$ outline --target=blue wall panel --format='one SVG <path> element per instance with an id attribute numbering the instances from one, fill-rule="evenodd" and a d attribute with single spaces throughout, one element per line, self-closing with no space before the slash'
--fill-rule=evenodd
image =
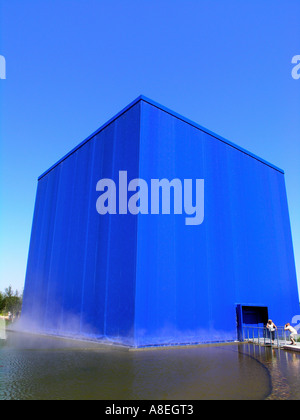
<path id="1" fill-rule="evenodd" d="M 298 294 L 287 202 L 283 173 L 277 168 L 217 136 L 145 98 L 139 98 L 39 178 L 28 263 L 22 317 L 25 325 L 35 331 L 95 339 L 105 339 L 134 346 L 235 340 L 237 336 L 236 305 L 265 306 L 278 326 L 291 321 L 291 317 L 299 312 Z M 197 226 L 187 226 L 185 222 L 186 214 L 99 215 L 96 210 L 97 193 L 96 184 L 102 178 L 112 178 L 117 185 L 120 170 L 128 171 L 128 180 L 141 177 L 151 185 L 151 179 L 205 179 L 204 222 Z"/>
<path id="2" fill-rule="evenodd" d="M 102 178 L 118 179 L 119 171 L 126 169 L 131 178 L 138 178 L 140 104 L 137 104 L 126 112 L 126 116 L 121 116 L 110 124 L 53 168 L 39 180 L 24 294 L 24 304 L 22 314 L 24 325 L 33 330 L 60 335 L 68 335 L 92 338 L 106 338 L 133 345 L 136 255 L 136 236 L 137 220 L 136 216 L 99 215 L 96 210 L 96 202 L 99 194 L 96 190 L 97 182 Z"/>
<path id="3" fill-rule="evenodd" d="M 156 216 L 139 215 L 138 230 L 136 321 L 136 338 L 138 345 L 165 344 L 231 340 L 237 339 L 236 318 L 236 305 L 241 303 L 256 306 L 262 305 L 269 307 L 269 314 L 278 325 L 283 325 L 299 312 L 297 284 L 283 173 L 257 159 L 222 141 L 164 110 L 144 101 L 142 105 L 140 158 L 140 177 L 149 181 L 153 178 L 205 179 L 205 221 L 200 226 L 185 226 L 184 215 Z"/>

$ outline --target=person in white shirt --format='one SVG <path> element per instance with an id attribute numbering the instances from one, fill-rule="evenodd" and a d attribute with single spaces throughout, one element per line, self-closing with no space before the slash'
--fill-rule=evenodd
<path id="1" fill-rule="evenodd" d="M 286 330 L 290 331 L 291 346 L 292 345 L 296 345 L 295 338 L 296 335 L 298 334 L 296 329 L 291 326 L 290 323 L 287 323 L 284 328 Z"/>
<path id="2" fill-rule="evenodd" d="M 277 327 L 272 320 L 268 320 L 268 322 L 266 326 L 267 330 L 268 329 L 271 340 L 272 338 L 272 342 L 274 345 L 275 336 L 275 332 L 277 329 Z"/>

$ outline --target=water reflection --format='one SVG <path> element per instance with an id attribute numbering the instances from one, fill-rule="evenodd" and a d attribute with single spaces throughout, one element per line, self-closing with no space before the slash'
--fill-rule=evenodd
<path id="1" fill-rule="evenodd" d="M 300 372 L 300 354 L 293 352 L 275 349 L 274 347 L 268 347 L 258 346 L 249 343 L 244 345 L 238 350 L 245 352 L 251 357 L 253 357 L 267 369 L 270 379 L 271 392 L 266 399 L 271 400 L 296 400 L 300 399 L 300 380 L 299 376 Z"/>
<path id="2" fill-rule="evenodd" d="M 103 347 L 91 343 L 39 337 L 14 333 L 9 333 L 7 341 L 0 341 L 0 399 L 20 400 L 25 399 L 109 399 L 113 400 L 122 399 L 136 400 L 143 399 L 299 399 L 299 378 L 300 362 L 299 355 L 251 345 L 241 345 L 237 344 L 206 347 L 159 349 L 151 349 L 140 351 L 129 351 L 123 348 Z"/>

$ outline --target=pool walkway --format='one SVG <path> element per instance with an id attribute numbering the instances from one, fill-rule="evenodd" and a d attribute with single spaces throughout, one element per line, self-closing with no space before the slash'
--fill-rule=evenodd
<path id="1" fill-rule="evenodd" d="M 265 339 L 251 338 L 244 341 L 247 343 L 251 343 L 262 346 L 267 347 L 271 347 L 276 348 L 293 351 L 296 352 L 300 352 L 300 344 L 298 341 L 295 345 L 291 345 L 289 341 L 283 340 L 278 340 L 276 339 L 273 344 L 269 339 Z"/>

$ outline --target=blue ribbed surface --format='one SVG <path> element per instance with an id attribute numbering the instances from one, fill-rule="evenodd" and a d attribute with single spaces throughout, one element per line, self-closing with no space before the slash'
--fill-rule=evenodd
<path id="1" fill-rule="evenodd" d="M 39 180 L 24 295 L 23 317 L 36 323 L 32 327 L 42 331 L 95 338 L 111 338 L 133 344 L 136 255 L 136 240 L 137 218 L 131 215 L 99 215 L 96 210 L 96 201 L 99 195 L 95 188 L 99 179 L 104 178 L 118 179 L 118 172 L 126 167 L 129 177 L 134 178 L 138 177 L 140 103 L 127 111 L 126 115 L 120 117 Z"/>
<path id="2" fill-rule="evenodd" d="M 42 176 L 39 180 L 28 263 L 22 318 L 38 331 L 58 334 L 110 340 L 134 346 L 233 340 L 237 338 L 236 317 L 236 305 L 267 306 L 274 322 L 279 325 L 290 321 L 292 316 L 298 313 L 298 295 L 288 210 L 283 173 L 268 163 L 218 138 L 146 99 L 140 98 Z M 128 170 L 128 179 L 143 178 L 149 183 L 154 178 L 205 179 L 205 221 L 200 226 L 186 226 L 185 215 L 99 215 L 96 211 L 97 181 L 102 178 L 112 178 L 118 184 L 119 170 Z"/>

